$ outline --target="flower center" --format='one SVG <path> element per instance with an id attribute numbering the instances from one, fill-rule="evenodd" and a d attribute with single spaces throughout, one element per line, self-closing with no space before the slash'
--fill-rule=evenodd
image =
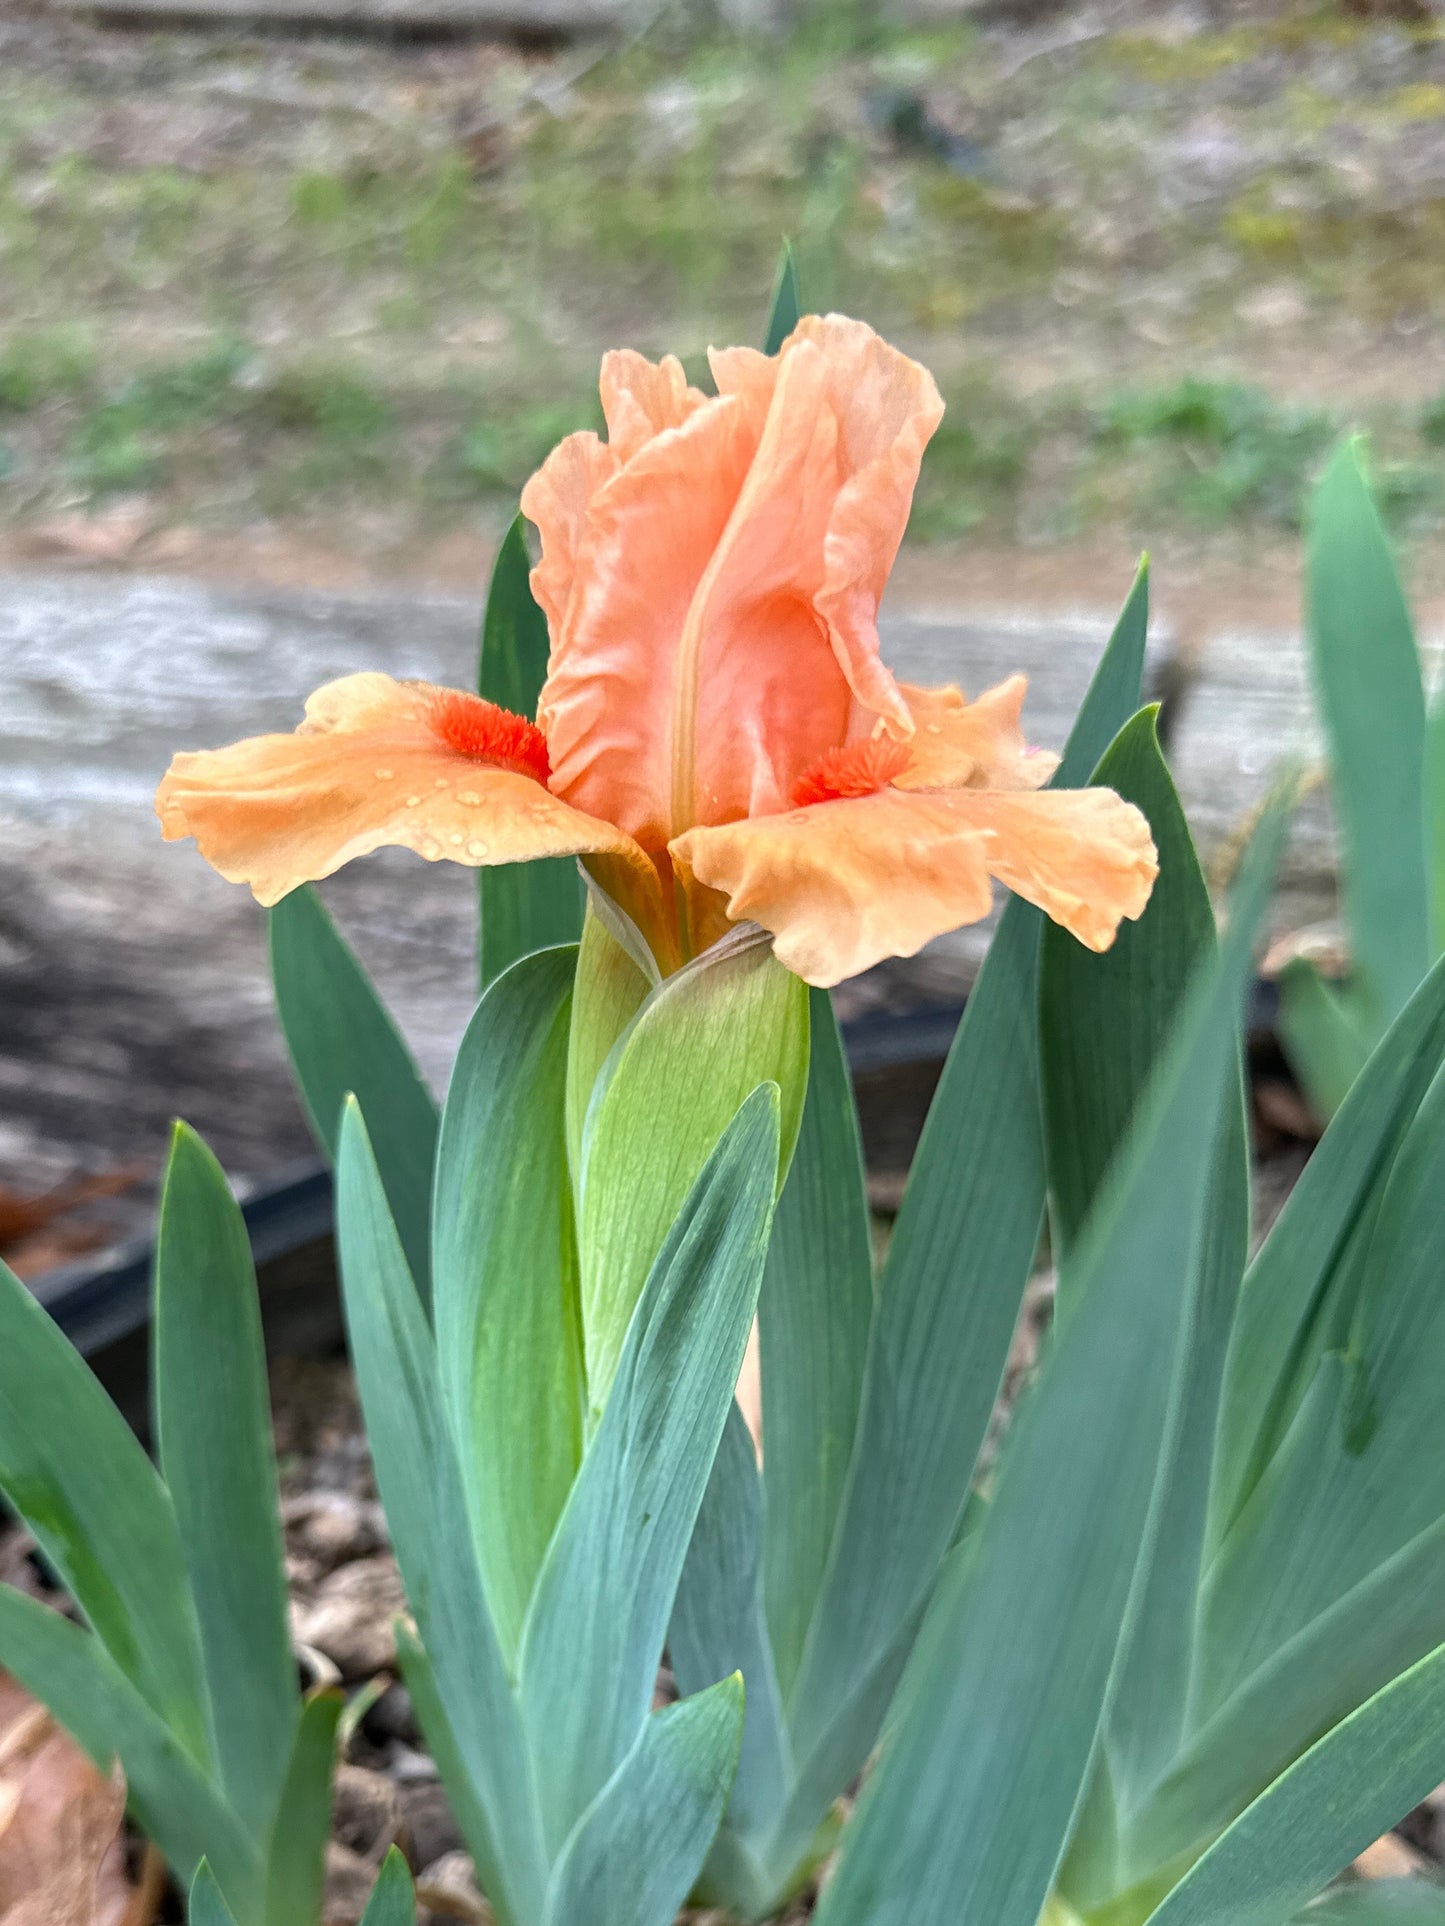
<path id="1" fill-rule="evenodd" d="M 877 735 L 829 750 L 803 772 L 793 787 L 792 801 L 795 806 L 806 806 L 825 801 L 874 795 L 906 771 L 912 756 L 908 744 L 884 735 Z"/>
<path id="2" fill-rule="evenodd" d="M 532 722 L 480 697 L 463 691 L 441 690 L 432 699 L 429 721 L 436 734 L 460 756 L 503 767 L 546 784 L 551 770 L 545 736 Z"/>

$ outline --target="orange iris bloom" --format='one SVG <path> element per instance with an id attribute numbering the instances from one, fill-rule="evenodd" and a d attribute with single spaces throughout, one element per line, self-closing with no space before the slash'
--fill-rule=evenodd
<path id="1" fill-rule="evenodd" d="M 1057 759 L 1026 747 L 1018 724 L 1025 683 L 1015 676 L 970 704 L 957 689 L 925 690 L 896 682 L 880 658 L 876 611 L 907 520 L 922 453 L 943 412 L 933 377 L 860 322 L 809 316 L 774 358 L 740 347 L 712 353 L 716 397 L 689 387 L 679 362 L 610 352 L 600 374 L 608 440 L 586 432 L 566 437 L 524 489 L 521 506 L 540 531 L 542 558 L 531 579 L 552 637 L 549 665 L 535 724 L 470 694 L 370 673 L 344 677 L 315 693 L 298 730 L 175 758 L 156 798 L 165 837 L 194 836 L 211 865 L 267 903 L 385 843 L 475 866 L 572 853 L 631 915 L 666 973 L 741 919 L 771 931 L 779 960 L 813 984 L 828 985 L 989 913 L 994 878 L 1036 904 L 1097 951 L 1144 908 L 1158 868 L 1147 822 L 1109 790 L 1043 791 Z"/>

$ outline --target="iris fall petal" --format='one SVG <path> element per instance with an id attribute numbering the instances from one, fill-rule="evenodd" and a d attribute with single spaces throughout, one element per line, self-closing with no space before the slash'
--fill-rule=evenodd
<path id="1" fill-rule="evenodd" d="M 155 805 L 168 841 L 193 835 L 203 855 L 226 879 L 249 884 L 259 902 L 271 905 L 302 883 L 323 878 L 353 858 L 385 845 L 405 846 L 430 859 L 447 858 L 473 867 L 552 855 L 607 852 L 650 877 L 651 867 L 628 838 L 610 824 L 594 820 L 552 795 L 538 775 L 481 754 L 488 740 L 469 725 L 506 714 L 462 692 L 365 672 L 326 685 L 308 701 L 306 721 L 292 734 L 255 737 L 221 750 L 177 754 L 160 787 Z M 518 717 L 504 720 L 537 735 Z M 498 746 L 508 748 L 505 726 Z"/>
<path id="2" fill-rule="evenodd" d="M 778 959 L 813 984 L 830 986 L 890 956 L 911 956 L 931 939 L 989 914 L 993 877 L 1034 903 L 1095 951 L 1109 947 L 1121 919 L 1138 917 L 1147 902 L 1158 865 L 1143 814 L 1108 790 L 1013 792 L 965 789 L 911 793 L 891 786 L 871 796 L 833 800 L 777 815 L 691 831 L 675 841 L 672 853 L 702 885 L 725 894 L 730 918 L 754 920 L 773 933 Z"/>

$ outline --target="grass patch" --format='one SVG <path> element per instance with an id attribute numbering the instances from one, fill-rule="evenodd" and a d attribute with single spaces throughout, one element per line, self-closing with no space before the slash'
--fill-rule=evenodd
<path id="1" fill-rule="evenodd" d="M 86 390 L 95 380 L 95 353 L 87 333 L 69 327 L 16 334 L 0 348 L 0 413 L 25 413 L 53 401 L 67 399 Z"/>
<path id="2" fill-rule="evenodd" d="M 1095 416 L 1091 432 L 1097 451 L 1146 456 L 1139 492 L 1207 527 L 1246 517 L 1297 528 L 1307 481 L 1338 433 L 1338 423 L 1326 411 L 1279 404 L 1251 384 L 1188 377 L 1164 386 L 1125 389 L 1115 394 Z"/>
<path id="3" fill-rule="evenodd" d="M 72 483 L 94 495 L 157 486 L 169 473 L 170 440 L 180 431 L 215 425 L 234 413 L 240 393 L 236 380 L 249 360 L 249 352 L 239 341 L 223 340 L 201 355 L 138 372 L 111 394 L 86 408 L 68 438 L 65 465 Z"/>
<path id="4" fill-rule="evenodd" d="M 372 383 L 356 371 L 334 362 L 308 362 L 283 369 L 257 383 L 246 398 L 245 411 L 257 427 L 303 436 L 352 450 L 374 445 L 388 435 L 396 423 L 393 408 Z"/>
<path id="5" fill-rule="evenodd" d="M 448 442 L 428 475 L 429 488 L 440 498 L 453 500 L 517 493 L 555 445 L 566 435 L 581 429 L 604 430 L 596 394 L 580 394 L 571 401 L 523 402 L 511 409 L 472 403 L 472 418 Z"/>

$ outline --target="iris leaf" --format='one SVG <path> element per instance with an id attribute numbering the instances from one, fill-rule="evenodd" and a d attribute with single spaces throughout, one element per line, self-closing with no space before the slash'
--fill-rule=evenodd
<path id="1" fill-rule="evenodd" d="M 1344 836 L 1341 888 L 1355 974 L 1372 1035 L 1380 1033 L 1407 1003 L 1431 961 L 1430 895 L 1426 870 L 1424 770 L 1425 706 L 1413 627 L 1385 533 L 1365 479 L 1358 442 L 1343 444 L 1316 490 L 1309 519 L 1306 580 L 1310 664 L 1328 738 L 1332 802 Z"/>
<path id="2" fill-rule="evenodd" d="M 585 1400 L 580 1337 L 577 1262 L 564 1127 L 568 1029 L 575 949 L 541 951 L 510 968 L 485 994 L 458 1052 L 441 1125 L 433 1238 L 437 1343 L 444 1387 L 490 1604 L 504 1656 L 514 1658 L 536 1576 L 580 1461 Z"/>
<path id="3" fill-rule="evenodd" d="M 430 1290 L 429 1218 L 438 1108 L 385 1004 L 315 891 L 308 886 L 290 893 L 269 914 L 271 969 L 278 1012 L 298 1084 L 316 1138 L 328 1160 L 335 1164 L 343 1102 L 352 1093 L 360 1103 L 411 1272 L 425 1296 Z"/>
<path id="4" fill-rule="evenodd" d="M 309 1699 L 304 1707 L 286 1773 L 284 1790 L 271 1839 L 266 1880 L 265 1926 L 314 1926 L 322 1910 L 326 1844 L 329 1836 L 337 1729 L 344 1702 L 340 1692 L 322 1692 Z"/>
<path id="5" fill-rule="evenodd" d="M 549 1897 L 546 1926 L 669 1926 L 688 1896 L 719 1823 L 736 1765 L 743 1713 L 743 1681 L 735 1675 L 694 1696 L 647 1717 L 633 1749 L 577 1825 L 559 1857 Z"/>
<path id="6" fill-rule="evenodd" d="M 1148 1537 L 1159 1461 L 1177 1410 L 1217 1133 L 1234 1083 L 1235 1040 L 1256 932 L 1283 834 L 1283 811 L 1275 807 L 1250 852 L 1218 962 L 1205 968 L 1086 1231 L 1067 1255 L 1051 1351 L 1036 1387 L 1013 1418 L 989 1510 L 936 1594 L 904 1683 L 889 1745 L 867 1785 L 817 1916 L 821 1926 L 942 1926 L 973 1918 L 996 1926 L 1034 1926 L 1054 1878 L 1091 1756 L 1138 1563 Z"/>
<path id="7" fill-rule="evenodd" d="M 696 1180 L 656 1259 L 627 1336 L 615 1381 L 538 1580 L 521 1650 L 520 1685 L 526 1721 L 545 1766 L 540 1785 L 549 1848 L 554 1852 L 630 1751 L 646 1716 L 686 1551 L 725 1424 L 756 1305 L 774 1200 L 778 1129 L 777 1090 L 765 1085 L 745 1102 Z"/>
<path id="8" fill-rule="evenodd" d="M 427 1654 L 426 1678 L 435 1684 L 430 1706 L 444 1711 L 445 1731 L 433 1720 L 428 1734 L 435 1756 L 453 1761 L 449 1776 L 482 1881 L 506 1918 L 539 1918 L 545 1889 L 545 1864 L 530 1762 L 510 1679 L 485 1599 L 452 1438 L 443 1413 L 434 1342 L 408 1270 L 358 1105 L 350 1103 L 344 1112 L 337 1172 L 338 1241 L 348 1330 L 377 1477 L 404 1583 Z"/>
<path id="9" fill-rule="evenodd" d="M 0 1263 L 0 1348 L 6 1367 L 0 1389 L 0 1485 L 119 1667 L 204 1771 L 210 1769 L 212 1753 L 198 1630 L 172 1502 L 131 1429 L 62 1332 L 8 1268 Z"/>
<path id="10" fill-rule="evenodd" d="M 203 1854 L 209 1856 L 240 1926 L 264 1926 L 260 1910 L 262 1868 L 257 1847 L 214 1783 L 106 1653 L 96 1638 L 48 1607 L 8 1586 L 0 1586 L 0 1664 L 46 1706 L 102 1770 L 118 1758 L 125 1773 L 130 1809 L 183 1881 L 193 1878 Z"/>
<path id="11" fill-rule="evenodd" d="M 251 1831 L 262 1836 L 275 1818 L 299 1710 L 290 1637 L 263 1333 L 246 1225 L 218 1163 L 194 1132 L 179 1124 L 174 1131 L 161 1200 L 155 1271 L 155 1395 L 160 1464 L 170 1491 L 198 1618 L 216 1756 L 229 1799 Z"/>
<path id="12" fill-rule="evenodd" d="M 1277 1926 L 1400 1817 L 1420 1802 L 1445 1774 L 1445 1648 L 1440 1646 L 1325 1735 L 1251 1805 L 1191 1869 L 1151 1916 L 1151 1926 Z"/>

